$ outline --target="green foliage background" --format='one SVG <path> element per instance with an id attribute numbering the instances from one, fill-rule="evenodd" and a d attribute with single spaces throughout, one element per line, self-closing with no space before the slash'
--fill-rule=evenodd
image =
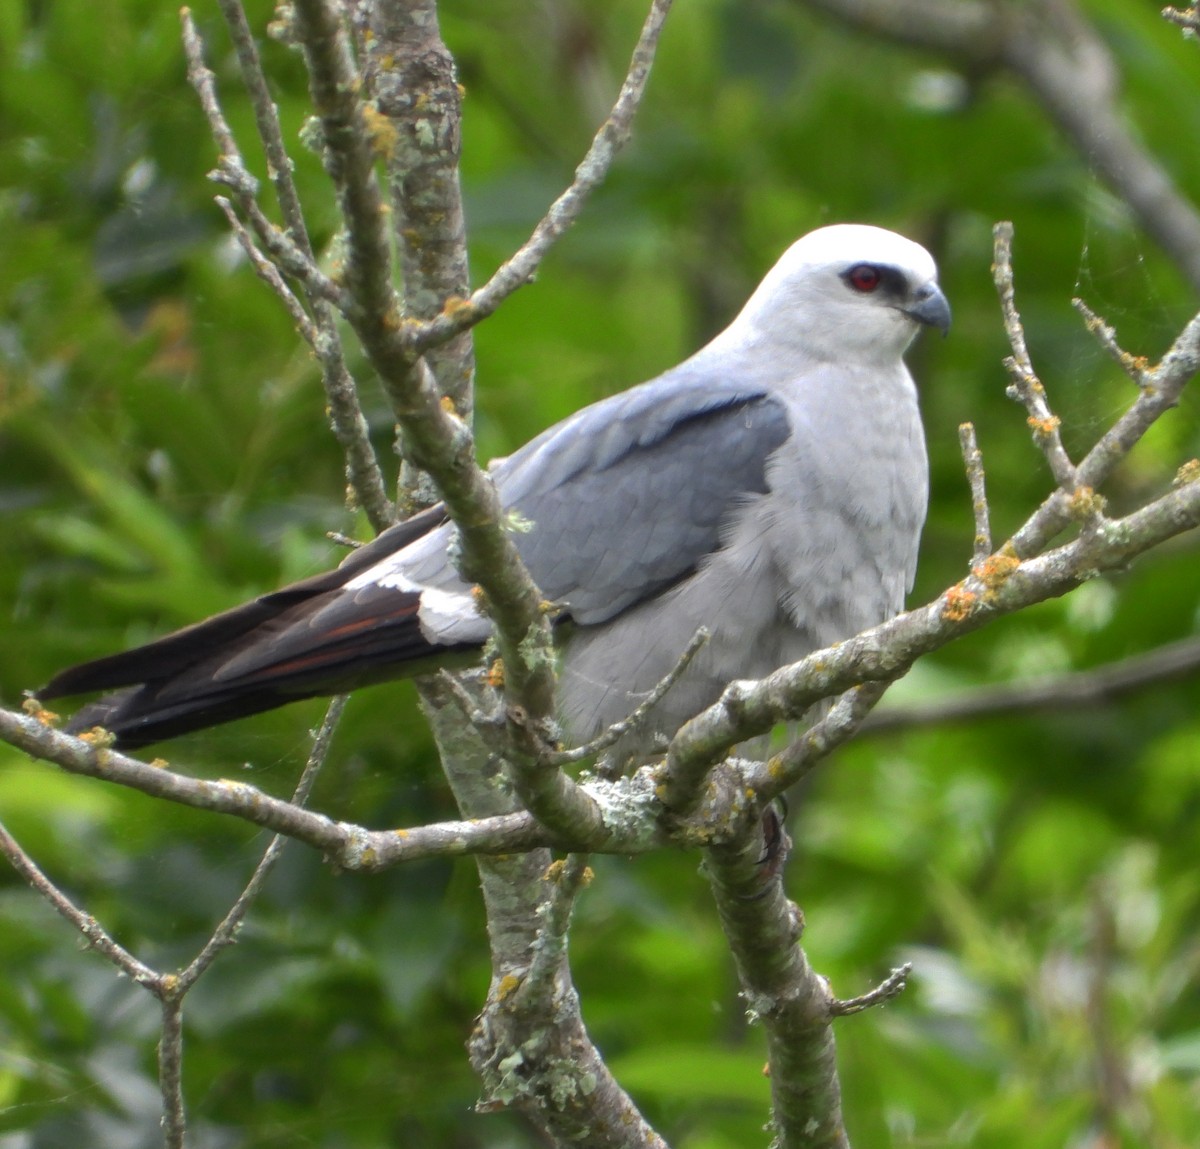
<path id="1" fill-rule="evenodd" d="M 143 640 L 337 561 L 324 531 L 367 532 L 343 504 L 340 458 L 324 425 L 317 373 L 274 300 L 237 256 L 204 179 L 215 153 L 184 74 L 174 7 L 142 0 L 86 5 L 0 0 L 0 697 L 9 707 L 63 665 Z M 483 455 L 502 454 L 569 411 L 675 363 L 721 326 L 789 241 L 820 223 L 851 218 L 896 227 L 934 248 L 957 316 L 952 338 L 915 349 L 933 462 L 934 496 L 916 602 L 963 574 L 973 534 L 955 427 L 969 417 L 979 428 L 999 537 L 1016 526 L 1050 487 L 1019 410 L 1004 398 L 1004 339 L 989 280 L 991 222 L 1016 221 L 1018 291 L 1034 359 L 1078 453 L 1130 400 L 1130 385 L 1094 347 L 1068 303 L 1078 293 L 1116 324 L 1126 348 L 1156 358 L 1196 306 L 1192 291 L 1011 80 L 968 81 L 938 61 L 857 38 L 789 3 L 690 0 L 672 14 L 633 147 L 537 279 L 478 332 L 478 433 Z M 899 1002 L 838 1027 L 848 1121 L 856 1146 L 1184 1147 L 1200 1128 L 1200 778 L 1196 681 L 1161 686 L 1104 711 L 997 720 L 861 741 L 827 764 L 798 803 L 788 887 L 807 913 L 809 955 L 844 997 L 861 992 L 901 959 L 915 961 L 916 983 Z M 189 998 L 185 1073 L 196 1147 L 531 1146 L 519 1120 L 471 1113 L 477 1090 L 461 1049 L 487 985 L 486 946 L 472 865 L 422 865 L 372 877 L 338 874 L 293 846 L 237 945 Z M 763 1143 L 768 1094 L 760 1035 L 748 1026 L 694 856 L 603 860 L 578 912 L 572 956 L 591 1032 L 654 1123 L 680 1148 L 717 1149 Z M 476 283 L 520 242 L 568 178 L 617 86 L 643 14 L 642 4 L 453 0 L 441 16 L 466 89 L 463 168 Z M 0 875 L 0 1149 L 134 1148 L 159 1144 L 152 1001 L 109 969 L 12 875 Z M 0 746 L 0 816 L 54 878 L 151 965 L 185 962 L 239 891 L 266 839 L 253 828 L 64 775 Z M 963 687 L 1100 664 L 1195 631 L 1200 605 L 1195 539 L 1186 539 L 1126 574 L 992 627 L 923 663 L 894 691 L 897 704 Z M 409 687 L 385 685 L 353 699 L 314 803 L 332 815 L 383 828 L 453 816 Z M 1087 2 L 1120 60 L 1125 113 L 1187 191 L 1200 194 L 1200 54 L 1144 4 Z M 288 792 L 322 708 L 309 703 L 165 747 L 179 767 Z M 1200 452 L 1200 414 L 1194 394 L 1150 436 L 1108 493 L 1118 510 L 1167 485 L 1178 464 Z M 251 120 L 220 22 L 206 5 L 197 9 L 229 115 L 253 155 Z M 262 46 L 291 139 L 307 114 L 298 58 L 265 38 Z M 316 239 L 327 243 L 335 222 L 317 160 L 296 145 L 297 174 Z M 379 448 L 390 461 L 391 421 L 369 378 L 363 389 Z"/>

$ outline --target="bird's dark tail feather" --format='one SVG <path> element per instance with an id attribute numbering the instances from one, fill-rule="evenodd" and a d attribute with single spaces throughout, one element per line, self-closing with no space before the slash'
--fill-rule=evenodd
<path id="1" fill-rule="evenodd" d="M 114 747 L 124 751 L 132 751 L 194 731 L 204 729 L 275 708 L 317 694 L 272 694 L 266 691 L 233 694 L 222 699 L 204 697 L 180 702 L 170 706 L 157 705 L 152 692 L 145 687 L 133 687 L 106 695 L 80 709 L 68 722 L 65 728 L 68 733 L 80 734 L 99 726 L 115 736 Z"/>
<path id="2" fill-rule="evenodd" d="M 422 632 L 418 613 L 420 593 L 368 586 L 345 592 L 343 585 L 365 568 L 445 520 L 440 507 L 390 529 L 351 556 L 340 568 L 279 590 L 140 647 L 60 671 L 36 696 L 43 700 L 96 691 L 115 691 L 83 707 L 69 722 L 67 732 L 78 733 L 99 725 L 115 736 L 117 748 L 132 749 L 312 697 L 337 693 L 362 685 L 420 673 L 477 652 L 475 645 L 443 646 L 431 643 Z"/>

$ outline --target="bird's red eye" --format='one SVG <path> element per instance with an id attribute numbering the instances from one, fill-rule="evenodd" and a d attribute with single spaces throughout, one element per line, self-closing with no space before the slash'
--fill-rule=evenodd
<path id="1" fill-rule="evenodd" d="M 869 264 L 860 264 L 850 269 L 846 277 L 850 285 L 857 291 L 864 293 L 873 292 L 879 285 L 882 279 L 879 269 Z"/>

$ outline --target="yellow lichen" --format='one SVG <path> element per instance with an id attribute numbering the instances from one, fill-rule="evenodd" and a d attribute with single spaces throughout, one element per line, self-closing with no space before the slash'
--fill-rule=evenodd
<path id="1" fill-rule="evenodd" d="M 969 616 L 978 599 L 976 594 L 966 589 L 961 584 L 957 584 L 945 593 L 942 611 L 942 617 L 951 622 L 961 622 Z"/>
<path id="2" fill-rule="evenodd" d="M 55 728 L 61 720 L 58 714 L 46 708 L 34 697 L 25 698 L 22 708 L 24 712 L 46 727 Z"/>
<path id="3" fill-rule="evenodd" d="M 443 303 L 442 314 L 448 318 L 452 318 L 462 313 L 469 313 L 473 311 L 473 306 L 469 298 L 456 295 L 449 295 Z"/>
<path id="4" fill-rule="evenodd" d="M 100 726 L 96 726 L 89 730 L 79 735 L 80 739 L 97 750 L 108 750 L 116 741 L 116 735 Z"/>
<path id="5" fill-rule="evenodd" d="M 1088 519 L 1095 515 L 1103 513 L 1106 503 L 1105 498 L 1090 487 L 1081 486 L 1073 492 L 1068 504 L 1069 511 L 1074 519 L 1081 520 Z"/>
<path id="6" fill-rule="evenodd" d="M 1036 437 L 1043 438 L 1049 437 L 1056 433 L 1061 424 L 1061 420 L 1055 414 L 1043 418 L 1030 415 L 1026 422 Z"/>
<path id="7" fill-rule="evenodd" d="M 1173 481 L 1173 486 L 1180 487 L 1190 484 L 1200 479 L 1200 460 L 1193 458 L 1182 465 L 1177 471 Z"/>
<path id="8" fill-rule="evenodd" d="M 997 590 L 1020 567 L 1020 559 L 1010 551 L 1002 549 L 981 561 L 974 569 L 974 573 L 990 591 Z"/>
<path id="9" fill-rule="evenodd" d="M 500 980 L 496 992 L 497 998 L 501 1001 L 503 1001 L 514 993 L 519 987 L 521 983 L 521 979 L 514 974 L 508 974 Z"/>

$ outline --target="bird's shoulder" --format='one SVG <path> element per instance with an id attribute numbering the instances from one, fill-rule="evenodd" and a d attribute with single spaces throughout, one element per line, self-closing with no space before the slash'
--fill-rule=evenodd
<path id="1" fill-rule="evenodd" d="M 769 388 L 731 373 L 714 374 L 692 366 L 690 361 L 653 380 L 594 403 L 540 434 L 497 466 L 493 472 L 504 503 L 517 506 L 527 498 L 589 475 L 640 464 L 653 468 L 670 461 L 681 432 L 690 431 L 689 439 L 703 439 L 706 449 L 725 448 L 738 455 L 750 451 L 762 459 L 785 439 L 790 422 L 787 407 Z"/>

